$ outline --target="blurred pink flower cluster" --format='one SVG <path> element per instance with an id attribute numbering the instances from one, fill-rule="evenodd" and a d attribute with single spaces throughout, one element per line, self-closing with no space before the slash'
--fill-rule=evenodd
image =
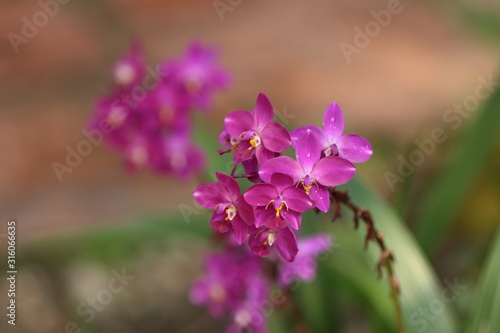
<path id="1" fill-rule="evenodd" d="M 205 163 L 204 153 L 192 141 L 192 114 L 195 110 L 206 112 L 210 110 L 214 93 L 229 86 L 230 80 L 230 73 L 217 65 L 217 54 L 214 49 L 194 41 L 180 58 L 166 59 L 153 68 L 146 64 L 143 49 L 138 43 L 134 44 L 128 52 L 112 66 L 112 74 L 114 81 L 109 94 L 96 99 L 93 114 L 89 122 L 89 128 L 103 132 L 105 143 L 112 149 L 122 154 L 125 160 L 126 169 L 130 171 L 147 168 L 154 172 L 162 174 L 173 174 L 183 180 L 203 170 Z"/>

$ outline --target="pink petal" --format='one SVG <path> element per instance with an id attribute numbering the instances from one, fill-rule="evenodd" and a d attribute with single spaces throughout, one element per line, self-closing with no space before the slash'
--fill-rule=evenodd
<path id="1" fill-rule="evenodd" d="M 256 128 L 259 132 L 261 130 L 274 119 L 274 112 L 273 107 L 270 101 L 264 93 L 259 93 L 257 100 L 256 105 L 253 111 L 255 122 Z"/>
<path id="2" fill-rule="evenodd" d="M 221 233 L 225 233 L 229 231 L 229 226 L 228 221 L 225 220 L 225 219 L 227 215 L 225 214 L 214 213 L 211 218 L 210 221 L 210 225 L 212 229 L 217 230 Z"/>
<path id="3" fill-rule="evenodd" d="M 246 240 L 248 233 L 248 225 L 238 216 L 237 216 L 233 219 L 232 224 L 233 230 L 236 242 L 240 245 L 242 245 Z"/>
<path id="4" fill-rule="evenodd" d="M 271 206 L 267 208 L 267 209 L 263 207 L 257 207 L 255 210 L 255 218 L 256 216 L 255 223 L 255 227 L 259 228 L 266 225 L 270 222 L 274 220 L 276 216 L 275 212 L 276 212 L 274 208 Z"/>
<path id="5" fill-rule="evenodd" d="M 322 158 L 315 166 L 310 176 L 320 184 L 327 186 L 336 186 L 341 185 L 346 183 L 352 179 L 355 173 L 356 169 L 352 163 L 342 158 L 335 156 L 330 156 Z"/>
<path id="6" fill-rule="evenodd" d="M 326 186 L 316 184 L 315 183 L 310 190 L 309 194 L 310 198 L 314 201 L 316 207 L 323 212 L 326 213 L 328 212 L 330 204 L 330 195 Z"/>
<path id="7" fill-rule="evenodd" d="M 305 257 L 310 256 L 315 257 L 327 251 L 331 248 L 333 243 L 330 234 L 316 234 L 314 235 L 310 235 L 306 237 L 299 239 L 298 243 L 300 252 L 299 253 L 299 257 Z"/>
<path id="8" fill-rule="evenodd" d="M 278 192 L 275 186 L 268 184 L 256 184 L 249 188 L 244 195 L 245 201 L 249 204 L 255 206 L 265 206 L 269 205 L 270 201 L 274 199 L 278 196 Z"/>
<path id="9" fill-rule="evenodd" d="M 236 180 L 232 177 L 228 175 L 218 172 L 216 172 L 216 176 L 220 184 L 225 188 L 226 188 L 232 200 L 230 201 L 235 201 L 238 196 L 239 194 L 240 196 L 240 189 L 239 185 Z"/>
<path id="10" fill-rule="evenodd" d="M 336 143 L 336 141 L 340 138 L 344 131 L 344 117 L 341 108 L 336 102 L 332 102 L 325 111 L 323 119 L 323 130 L 329 140 L 330 144 Z"/>
<path id="11" fill-rule="evenodd" d="M 297 140 L 296 147 L 296 153 L 297 161 L 300 165 L 304 171 L 304 174 L 309 175 L 320 158 L 321 152 L 321 147 L 316 137 L 311 129 L 306 129 L 302 136 Z"/>
<path id="12" fill-rule="evenodd" d="M 253 129 L 254 123 L 254 119 L 251 113 L 247 111 L 241 110 L 237 110 L 239 111 L 234 111 L 230 113 L 225 117 L 224 121 L 225 127 L 227 131 L 232 137 L 236 138 L 240 138 L 241 134 L 249 130 Z"/>
<path id="13" fill-rule="evenodd" d="M 276 238 L 275 244 L 278 251 L 284 259 L 290 262 L 293 262 L 298 251 L 297 241 L 294 233 L 288 228 L 280 229 L 275 230 L 276 234 Z"/>
<path id="14" fill-rule="evenodd" d="M 299 127 L 291 131 L 290 134 L 292 142 L 292 147 L 296 149 L 296 144 L 298 139 L 307 131 L 305 130 L 311 130 L 318 140 L 322 149 L 324 149 L 328 147 L 328 142 L 326 137 L 322 129 L 319 127 L 315 125 L 307 125 L 309 126 L 305 126 Z"/>
<path id="15" fill-rule="evenodd" d="M 265 162 L 261 167 L 259 174 L 262 180 L 267 183 L 271 183 L 271 178 L 274 173 L 281 173 L 289 175 L 293 180 L 294 184 L 304 176 L 303 170 L 297 162 L 291 158 L 287 156 L 280 156 L 271 159 Z"/>
<path id="16" fill-rule="evenodd" d="M 293 229 L 297 230 L 300 228 L 301 222 L 301 214 L 295 211 L 291 210 L 288 211 L 284 209 L 280 212 L 283 218 Z"/>
<path id="17" fill-rule="evenodd" d="M 271 159 L 275 157 L 275 153 L 269 150 L 263 145 L 259 145 L 254 149 L 256 158 L 259 164 L 262 164 Z"/>
<path id="18" fill-rule="evenodd" d="M 294 187 L 290 187 L 285 189 L 282 193 L 283 200 L 285 201 L 289 209 L 295 211 L 300 212 L 304 212 L 314 207 L 314 204 L 306 193 L 302 190 L 298 188 Z"/>
<path id="19" fill-rule="evenodd" d="M 271 176 L 271 180 L 270 183 L 276 187 L 276 188 L 280 193 L 284 190 L 294 185 L 294 183 L 293 179 L 289 176 L 285 174 L 281 173 L 275 173 Z"/>
<path id="20" fill-rule="evenodd" d="M 290 135 L 284 126 L 278 123 L 269 123 L 263 130 L 261 133 L 262 144 L 268 149 L 274 152 L 282 152 L 286 150 L 291 144 L 291 140 Z"/>
<path id="21" fill-rule="evenodd" d="M 253 209 L 245 200 L 243 196 L 244 195 L 239 195 L 238 199 L 235 202 L 236 209 L 238 214 L 247 225 L 253 225 L 255 221 L 255 218 Z"/>
<path id="22" fill-rule="evenodd" d="M 348 134 L 341 137 L 338 142 L 337 145 L 339 153 L 339 156 L 350 161 L 354 163 L 359 163 L 367 161 L 371 157 L 372 153 L 372 147 L 369 141 L 365 138 L 361 136 L 354 134 Z"/>
<path id="23" fill-rule="evenodd" d="M 223 202 L 230 201 L 229 195 L 227 191 L 224 187 L 217 183 L 205 183 L 199 185 L 193 192 L 193 198 L 202 206 L 206 208 L 213 209 L 218 205 Z"/>

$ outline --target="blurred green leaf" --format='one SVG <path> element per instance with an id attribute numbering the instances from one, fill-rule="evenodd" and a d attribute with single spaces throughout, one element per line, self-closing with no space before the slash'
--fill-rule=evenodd
<path id="1" fill-rule="evenodd" d="M 498 229 L 497 235 L 489 253 L 488 258 L 483 270 L 483 276 L 479 285 L 480 291 L 477 297 L 475 304 L 471 309 L 471 320 L 467 328 L 466 332 L 470 333 L 485 332 L 500 332 L 500 245 L 500 229 Z"/>
<path id="2" fill-rule="evenodd" d="M 341 187 L 350 193 L 351 199 L 355 204 L 370 210 L 378 230 L 382 232 L 387 245 L 393 251 L 396 261 L 394 265 L 396 276 L 401 284 L 401 293 L 400 297 L 405 324 L 407 332 L 420 332 L 453 333 L 457 331 L 455 310 L 450 305 L 446 305 L 443 313 L 428 320 L 422 313 L 422 309 L 429 309 L 433 301 L 441 298 L 440 282 L 427 259 L 415 240 L 405 225 L 387 204 L 360 182 L 354 180 Z M 370 247 L 366 254 L 370 259 L 369 265 L 373 270 L 380 256 L 380 250 L 370 243 Z M 337 265 L 337 269 L 346 272 L 353 269 L 356 265 L 347 260 Z M 365 235 L 365 228 L 362 226 L 355 232 L 359 239 L 358 247 L 362 247 Z M 384 274 L 384 281 L 380 281 L 380 288 L 385 291 L 385 297 L 389 299 L 389 291 L 387 278 Z M 374 303 L 380 297 L 376 291 L 366 291 Z M 384 306 L 388 306 L 386 300 L 379 302 Z M 379 315 L 388 318 L 387 314 L 380 313 Z M 358 278 L 368 281 L 370 277 Z M 363 290 L 361 285 L 367 282 L 360 282 L 359 288 Z M 335 260 L 342 260 L 340 257 Z"/>
<path id="3" fill-rule="evenodd" d="M 459 14 L 464 22 L 470 27 L 475 30 L 487 37 L 493 38 L 499 41 L 500 33 L 500 11 L 488 10 L 482 6 L 488 6 L 488 4 L 478 5 L 467 4 L 463 2 L 455 2 Z"/>
<path id="4" fill-rule="evenodd" d="M 435 177 L 435 181 L 429 185 L 428 191 L 420 208 L 416 221 L 416 236 L 424 251 L 429 254 L 435 251 L 451 227 L 459 212 L 458 208 L 462 205 L 471 186 L 484 166 L 486 160 L 499 138 L 498 133 L 498 127 L 500 123 L 500 91 L 498 88 L 484 105 L 477 116 L 471 119 L 472 123 L 462 131 L 456 141 L 454 150 L 447 166 Z"/>
<path id="5" fill-rule="evenodd" d="M 61 265 L 76 258 L 88 258 L 102 260 L 127 260 L 132 256 L 136 249 L 147 243 L 156 242 L 166 242 L 182 235 L 191 237 L 195 235 L 208 237 L 210 230 L 208 223 L 208 211 L 198 210 L 198 214 L 190 216 L 189 220 L 185 220 L 182 216 L 175 215 L 143 217 L 134 219 L 119 226 L 111 226 L 78 233 L 61 235 L 23 245 L 22 251 L 18 254 L 22 257 L 21 261 L 25 264 L 45 262 L 54 261 L 57 265 Z"/>

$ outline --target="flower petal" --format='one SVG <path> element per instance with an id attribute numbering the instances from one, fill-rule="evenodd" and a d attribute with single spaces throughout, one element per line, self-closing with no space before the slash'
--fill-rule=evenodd
<path id="1" fill-rule="evenodd" d="M 330 156 L 322 158 L 315 166 L 310 176 L 320 184 L 327 186 L 336 186 L 341 185 L 346 183 L 352 179 L 355 173 L 356 169 L 353 164 L 345 159 L 335 156 Z"/>
<path id="2" fill-rule="evenodd" d="M 292 142 L 292 146 L 295 150 L 297 141 L 306 131 L 307 130 L 311 130 L 317 137 L 319 143 L 320 141 L 321 148 L 324 149 L 328 146 L 328 142 L 326 137 L 322 129 L 319 127 L 315 125 L 309 125 L 305 126 L 299 127 L 291 131 L 290 134 Z"/>
<path id="3" fill-rule="evenodd" d="M 373 151 L 370 142 L 365 138 L 361 136 L 354 134 L 348 134 L 341 137 L 338 142 L 337 145 L 339 153 L 339 157 L 346 159 L 354 163 L 359 163 L 367 161 L 371 156 Z"/>
<path id="4" fill-rule="evenodd" d="M 328 139 L 330 144 L 336 143 L 339 138 L 340 138 L 344 131 L 344 117 L 341 108 L 336 102 L 332 102 L 325 111 L 323 119 L 323 130 Z"/>
<path id="5" fill-rule="evenodd" d="M 297 140 L 296 147 L 296 153 L 297 161 L 300 165 L 304 171 L 304 174 L 310 175 L 313 168 L 320 158 L 321 152 L 321 147 L 317 138 L 311 129 L 306 129 L 302 136 Z"/>
<path id="6" fill-rule="evenodd" d="M 236 242 L 240 245 L 242 245 L 246 240 L 248 233 L 248 225 L 238 216 L 236 216 L 233 220 L 231 224 L 232 224 L 234 234 Z"/>
<path id="7" fill-rule="evenodd" d="M 257 100 L 256 105 L 253 111 L 253 115 L 255 120 L 256 129 L 260 131 L 268 124 L 273 120 L 274 116 L 274 112 L 273 107 L 270 101 L 264 93 L 259 93 Z"/>
<path id="8" fill-rule="evenodd" d="M 263 226 L 265 226 L 270 222 L 274 220 L 276 216 L 275 211 L 275 209 L 271 206 L 267 208 L 263 207 L 257 207 L 255 210 L 255 227 L 259 228 Z"/>
<path id="9" fill-rule="evenodd" d="M 305 257 L 310 256 L 315 257 L 323 253 L 328 251 L 332 246 L 333 242 L 331 236 L 328 234 L 313 234 L 315 235 L 310 235 L 306 237 L 299 239 L 298 243 L 300 252 L 299 253 L 299 257 Z"/>
<path id="10" fill-rule="evenodd" d="M 218 172 L 216 172 L 216 176 L 217 178 L 219 183 L 225 188 L 226 188 L 231 198 L 231 201 L 235 201 L 240 194 L 240 187 L 236 180 L 232 177 L 228 175 Z"/>
<path id="11" fill-rule="evenodd" d="M 213 209 L 221 203 L 225 202 L 230 201 L 229 194 L 223 186 L 218 183 L 205 183 L 199 185 L 193 192 L 193 198 L 202 206 L 206 208 Z"/>
<path id="12" fill-rule="evenodd" d="M 277 190 L 281 193 L 284 190 L 290 187 L 293 187 L 294 183 L 293 178 L 288 175 L 281 173 L 275 173 L 271 176 L 271 180 L 270 183 L 275 186 Z"/>
<path id="13" fill-rule="evenodd" d="M 270 201 L 274 199 L 278 196 L 278 191 L 274 185 L 268 184 L 257 184 L 252 186 L 248 189 L 244 195 L 245 201 L 249 204 L 253 206 L 265 206 L 269 205 Z"/>
<path id="14" fill-rule="evenodd" d="M 300 212 L 304 212 L 314 207 L 314 204 L 307 194 L 301 189 L 294 187 L 289 187 L 282 192 L 282 197 L 286 204 L 289 209 L 295 211 Z"/>
<path id="15" fill-rule="evenodd" d="M 229 225 L 225 218 L 227 217 L 227 215 L 214 212 L 210 220 L 210 225 L 212 229 L 217 230 L 221 233 L 225 233 L 229 231 Z"/>
<path id="16" fill-rule="evenodd" d="M 271 159 L 275 157 L 275 153 L 269 150 L 263 145 L 261 144 L 255 148 L 255 156 L 259 164 L 262 164 Z"/>
<path id="17" fill-rule="evenodd" d="M 247 225 L 253 225 L 255 220 L 254 212 L 252 206 L 249 205 L 245 200 L 243 196 L 244 195 L 239 195 L 237 200 L 235 202 L 236 209 L 238 214 Z"/>
<path id="18" fill-rule="evenodd" d="M 283 218 L 293 229 L 297 230 L 300 228 L 301 222 L 301 214 L 293 210 L 288 210 L 282 209 L 281 214 Z"/>
<path id="19" fill-rule="evenodd" d="M 289 262 L 293 262 L 298 251 L 298 247 L 296 238 L 294 233 L 288 228 L 281 229 L 275 229 L 276 235 L 276 239 L 275 244 L 278 251 L 285 260 Z"/>
<path id="20" fill-rule="evenodd" d="M 271 159 L 265 162 L 261 167 L 259 171 L 259 174 L 262 180 L 267 183 L 271 183 L 271 178 L 274 173 L 281 173 L 289 175 L 293 180 L 294 184 L 304 176 L 303 170 L 297 162 L 291 158 L 287 156 L 280 156 Z"/>
<path id="21" fill-rule="evenodd" d="M 254 119 L 251 113 L 247 111 L 242 110 L 238 110 L 230 113 L 225 117 L 224 122 L 225 127 L 227 131 L 232 137 L 236 138 L 240 138 L 241 134 L 249 130 L 253 129 L 254 125 Z"/>
<path id="22" fill-rule="evenodd" d="M 282 152 L 286 150 L 291 144 L 291 139 L 290 135 L 284 126 L 278 123 L 269 123 L 263 130 L 261 133 L 262 144 L 268 149 L 274 152 Z"/>
<path id="23" fill-rule="evenodd" d="M 326 213 L 328 212 L 330 204 L 330 196 L 327 187 L 322 185 L 317 184 L 312 186 L 309 193 L 310 198 L 314 201 L 316 207 L 323 212 Z"/>

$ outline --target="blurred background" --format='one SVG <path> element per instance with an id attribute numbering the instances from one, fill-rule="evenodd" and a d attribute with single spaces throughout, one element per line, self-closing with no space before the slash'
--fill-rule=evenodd
<path id="1" fill-rule="evenodd" d="M 74 320 L 83 332 L 220 332 L 224 327 L 187 301 L 186 290 L 200 270 L 201 257 L 210 240 L 185 236 L 165 241 L 160 225 L 172 216 L 179 216 L 179 205 L 193 206 L 191 194 L 198 181 L 183 183 L 142 172 L 132 176 L 123 171 L 122 158 L 99 145 L 60 183 L 51 165 L 53 161 L 65 162 L 67 146 L 74 147 L 84 138 L 82 132 L 96 96 L 106 94 L 111 83 L 110 66 L 127 50 L 133 37 L 143 40 L 150 66 L 165 58 L 180 55 L 191 40 L 201 39 L 220 48 L 220 63 L 234 73 L 233 87 L 217 95 L 214 111 L 201 121 L 218 134 L 225 114 L 235 109 L 252 109 L 258 92 L 265 92 L 289 128 L 320 122 L 326 106 L 336 100 L 343 107 L 348 131 L 366 136 L 374 145 L 373 159 L 359 166 L 357 178 L 369 184 L 377 196 L 396 211 L 425 254 L 439 282 L 457 278 L 467 284 L 468 292 L 453 306 L 458 314 L 465 313 L 500 218 L 500 125 L 498 104 L 479 97 L 480 104 L 463 115 L 456 129 L 444 116 L 457 104 L 464 104 L 476 95 L 478 87 L 491 94 L 499 79 L 500 11 L 499 1 L 401 1 L 400 12 L 359 50 L 346 57 L 340 45 L 355 45 L 356 27 L 363 29 L 374 17 L 372 11 L 387 9 L 389 1 L 354 2 L 350 1 L 216 1 L 108 0 L 104 1 L 71 1 L 57 6 L 57 11 L 33 36 L 14 48 L 7 34 L 21 34 L 25 17 L 30 20 L 51 1 L 1 2 L 0 120 L 1 152 L 0 195 L 1 231 L 5 237 L 7 220 L 16 219 L 18 228 L 18 303 L 16 328 L 6 324 L 3 312 L 0 327 L 1 332 L 78 332 L 67 323 Z M 123 267 L 136 278 L 88 323 L 75 308 L 90 295 L 94 295 Z M 398 174 L 400 163 L 419 147 L 414 140 L 427 140 L 438 127 L 448 138 L 401 182 L 387 182 L 388 173 Z M 347 315 L 334 326 L 337 332 L 372 332 L 370 312 L 346 294 L 343 310 Z M 203 228 L 209 212 L 201 212 L 187 227 Z M 3 310 L 7 286 L 2 280 L 0 287 Z M 141 230 L 140 223 L 153 223 L 157 229 Z M 222 3 L 231 8 L 218 13 L 216 6 Z"/>

